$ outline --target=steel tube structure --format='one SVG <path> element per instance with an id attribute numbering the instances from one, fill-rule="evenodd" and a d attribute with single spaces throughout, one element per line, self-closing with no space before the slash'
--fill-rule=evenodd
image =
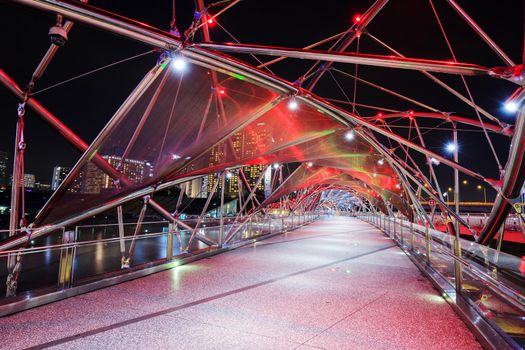
<path id="1" fill-rule="evenodd" d="M 360 21 L 356 25 L 351 27 L 348 31 L 348 33 L 341 44 L 334 50 L 337 52 L 341 52 L 346 50 L 355 40 L 363 29 L 370 23 L 386 4 L 387 4 L 388 0 L 376 0 L 372 6 L 361 16 Z M 325 72 L 332 66 L 333 62 L 327 62 L 321 66 L 312 78 L 306 88 L 308 90 L 312 90 L 318 82 L 322 77 Z"/>
<path id="2" fill-rule="evenodd" d="M 502 125 L 489 122 L 483 122 L 483 125 L 477 120 L 464 117 L 453 114 L 445 113 L 424 112 L 410 111 L 409 117 L 418 118 L 426 118 L 443 120 L 482 128 L 484 126 L 487 130 L 510 137 L 513 135 L 513 126 L 502 123 Z M 400 118 L 407 117 L 407 112 L 403 112 L 399 113 L 393 113 L 383 114 L 380 116 L 374 116 L 364 117 L 365 120 L 369 120 L 371 121 L 380 119 L 380 120 Z"/>
<path id="3" fill-rule="evenodd" d="M 201 43 L 199 44 L 194 44 L 195 47 L 223 52 L 260 55 L 275 56 L 282 56 L 290 58 L 317 60 L 332 62 L 346 63 L 391 68 L 405 69 L 472 76 L 482 75 L 499 76 L 494 71 L 488 68 L 472 64 L 441 61 L 412 58 L 406 58 L 366 54 L 334 52 L 315 50 L 309 50 L 279 47 L 275 47 L 256 45 L 230 44 L 210 43 Z"/>
<path id="4" fill-rule="evenodd" d="M 478 65 L 430 60 L 350 53 L 338 53 L 316 50 L 295 49 L 254 45 L 205 43 L 193 44 L 193 47 L 227 52 L 274 56 L 335 62 L 377 66 L 382 67 L 419 70 L 453 74 L 470 75 L 486 75 L 499 76 L 490 69 Z M 175 36 L 153 27 L 98 9 L 87 4 L 56 0 L 11 0 L 11 1 L 49 12 L 59 13 L 68 19 L 84 23 L 139 41 L 164 50 L 176 50 L 182 48 L 182 44 Z"/>
<path id="5" fill-rule="evenodd" d="M 206 50 L 209 49 L 223 52 L 246 53 L 255 54 L 358 64 L 366 64 L 374 66 L 440 72 L 452 74 L 499 76 L 489 68 L 466 64 L 385 56 L 342 53 L 249 45 L 234 45 L 205 43 L 189 45 L 182 53 L 189 58 L 211 67 L 225 68 L 234 72 L 248 73 L 248 78 L 263 82 L 265 86 L 282 93 L 295 93 L 299 90 L 289 83 L 263 73 L 233 59 Z M 88 5 L 56 0 L 13 0 L 15 2 L 31 6 L 46 11 L 59 13 L 72 20 L 85 23 L 165 50 L 177 50 L 182 48 L 181 43 L 174 36 L 149 26 L 99 10 Z M 374 131 L 421 153 L 434 158 L 464 173 L 494 185 L 493 181 L 489 182 L 482 176 L 458 164 L 425 149 L 366 120 L 329 104 L 314 96 L 308 97 L 299 97 L 313 107 L 318 107 L 346 125 L 359 125 Z M 507 198 L 506 193 L 513 194 L 516 188 L 521 186 L 525 171 L 523 167 L 523 135 L 515 136 L 512 143 L 511 155 L 507 164 L 502 195 Z M 49 123 L 56 123 L 55 128 L 72 143 L 80 146 L 83 142 L 66 128 L 59 125 L 59 121 L 50 119 Z M 160 187 L 141 189 L 116 201 L 130 200 L 139 194 L 152 193 Z M 88 212 L 62 222 L 62 224 L 76 222 Z M 516 133 L 523 132 L 522 117 L 519 125 L 517 124 Z M 35 99 L 30 99 L 34 105 L 30 108 L 38 110 L 39 106 Z M 1 73 L 0 80 L 5 81 Z"/>
<path id="6" fill-rule="evenodd" d="M 511 141 L 510 151 L 504 171 L 504 176 L 502 180 L 501 189 L 499 189 L 489 217 L 480 235 L 480 241 L 484 244 L 488 244 L 496 234 L 499 228 L 506 218 L 512 207 L 510 200 L 519 196 L 522 187 L 525 180 L 525 106 L 522 106 L 521 110 L 517 113 L 517 117 L 515 127 L 515 134 Z"/>
<path id="7" fill-rule="evenodd" d="M 454 169 L 454 192 L 455 208 L 455 212 L 460 216 L 459 207 L 460 200 L 459 177 L 459 173 L 457 169 Z M 455 123 L 453 123 L 453 134 L 454 156 L 454 160 L 457 164 L 459 158 L 458 141 L 458 134 L 457 127 Z M 455 224 L 455 230 L 456 238 L 459 238 L 460 230 L 460 226 L 458 221 L 456 219 Z"/>
<path id="8" fill-rule="evenodd" d="M 69 12 L 74 12 L 76 21 L 77 17 L 80 21 L 122 35 L 128 35 L 127 31 L 121 31 L 122 26 L 132 32 L 128 37 L 153 45 L 159 39 L 159 30 L 134 21 L 132 25 L 130 20 L 123 18 L 126 21 L 122 24 L 113 16 L 97 13 L 97 10 L 84 4 L 72 4 L 61 1 L 56 1 L 49 4 L 50 0 L 35 0 L 34 4 L 41 4 L 37 8 L 60 13 L 67 17 Z M 443 68 L 446 73 L 448 68 L 453 70 L 449 73 L 457 74 L 470 75 L 474 72 L 479 72 L 476 74 L 489 74 L 490 70 L 476 65 L 465 65 L 458 63 L 453 63 L 437 61 L 402 58 L 395 58 L 388 56 L 378 56 L 380 61 L 384 58 L 388 62 L 395 62 L 396 59 L 401 68 L 406 68 L 410 61 L 425 63 Z M 250 51 L 258 48 L 263 52 L 274 55 L 285 56 L 277 53 L 279 49 L 250 45 L 200 44 L 200 47 L 216 49 L 222 48 L 231 50 L 240 53 L 258 53 Z M 361 118 L 354 116 L 353 120 L 366 125 L 366 126 L 422 153 L 427 154 L 428 151 L 392 133 L 388 133 L 372 124 L 364 122 Z M 480 180 L 484 180 L 484 178 L 478 174 L 456 164 L 432 152 L 431 156 L 452 167 L 458 166 L 461 171 Z M 309 53 L 299 49 L 283 49 L 283 50 L 297 55 L 297 58 L 306 58 L 301 56 Z M 277 81 L 285 90 L 287 87 L 290 92 L 294 92 L 295 88 L 291 84 L 287 84 L 283 81 Z M 16 2 L 21 2 L 25 4 L 32 5 L 33 1 L 21 0 L 12 0 Z M 352 54 L 346 54 L 324 53 L 324 55 L 331 56 L 343 56 Z M 203 51 L 199 57 L 205 60 L 210 56 Z M 142 40 L 140 39 L 147 34 L 151 36 L 151 40 Z M 412 69 L 416 69 L 429 70 L 420 67 L 412 66 Z M 136 32 L 140 32 L 142 36 L 131 35 Z M 138 28 L 131 30 L 130 28 L 137 24 Z M 258 72 L 251 69 L 253 73 L 263 74 L 262 72 Z M 331 60 L 318 57 L 313 59 Z M 350 115 L 347 111 L 343 111 L 346 116 Z M 161 38 L 166 38 L 167 32 Z M 348 62 L 350 63 L 363 63 L 359 62 Z M 82 19 L 85 14 L 86 20 Z M 193 53 L 198 55 L 198 51 Z"/>
<path id="9" fill-rule="evenodd" d="M 460 6 L 453 0 L 446 0 L 451 6 L 467 23 L 488 45 L 505 63 L 507 66 L 512 67 L 516 65 L 505 53 L 488 35 Z"/>

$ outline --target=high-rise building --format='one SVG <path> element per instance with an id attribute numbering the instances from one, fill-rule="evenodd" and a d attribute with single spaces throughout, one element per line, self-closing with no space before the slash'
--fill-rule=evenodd
<path id="1" fill-rule="evenodd" d="M 117 156 L 102 156 L 113 167 L 117 169 L 129 179 L 133 183 L 143 183 L 148 177 L 152 176 L 152 167 L 149 162 L 145 161 L 130 159 L 125 159 L 123 162 L 121 157 Z M 116 187 L 115 180 L 101 170 L 93 163 L 89 162 L 78 177 L 82 179 L 82 193 L 96 194 Z"/>
<path id="2" fill-rule="evenodd" d="M 8 157 L 8 153 L 3 151 L 0 151 L 0 189 L 5 189 L 8 185 L 8 162 L 9 158 Z"/>
<path id="3" fill-rule="evenodd" d="M 261 122 L 254 125 L 249 126 L 243 130 L 236 133 L 231 137 L 231 142 L 237 161 L 245 159 L 253 159 L 266 153 L 269 144 L 273 141 L 270 132 L 265 123 Z M 243 170 L 246 180 L 252 189 L 255 185 L 265 166 L 260 164 L 243 167 Z M 239 176 L 235 171 L 227 179 L 225 189 L 228 194 L 235 195 L 238 191 Z M 257 191 L 264 191 L 266 182 L 269 180 L 264 178 L 257 187 Z"/>
<path id="4" fill-rule="evenodd" d="M 207 179 L 206 177 L 201 177 L 187 182 L 185 188 L 185 193 L 187 197 L 192 198 L 205 198 L 206 196 L 206 190 L 203 191 L 203 185 L 204 179 L 208 180 Z"/>
<path id="5" fill-rule="evenodd" d="M 69 167 L 59 166 L 55 166 L 53 169 L 53 175 L 51 184 L 51 188 L 52 190 L 56 190 L 72 169 Z"/>
<path id="6" fill-rule="evenodd" d="M 51 189 L 51 185 L 49 184 L 42 183 L 38 182 L 35 183 L 35 188 L 41 191 L 50 191 Z"/>
<path id="7" fill-rule="evenodd" d="M 26 173 L 25 175 L 24 173 L 24 184 L 25 188 L 35 188 L 36 179 L 34 174 L 30 174 Z"/>

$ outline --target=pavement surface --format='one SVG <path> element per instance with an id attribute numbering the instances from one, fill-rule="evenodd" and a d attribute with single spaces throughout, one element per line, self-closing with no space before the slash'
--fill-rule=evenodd
<path id="1" fill-rule="evenodd" d="M 47 348 L 58 349 L 351 349 L 482 349 L 475 338 L 446 302 L 395 244 L 374 227 L 355 218 L 334 217 L 316 222 L 300 229 L 229 252 L 142 278 L 47 305 L 0 319 L 1 349 Z"/>

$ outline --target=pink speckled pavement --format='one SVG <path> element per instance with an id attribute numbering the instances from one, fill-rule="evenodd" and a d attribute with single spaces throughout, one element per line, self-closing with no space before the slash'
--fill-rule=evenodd
<path id="1" fill-rule="evenodd" d="M 291 349 L 481 349 L 480 345 L 445 301 L 403 253 L 383 234 L 368 224 L 356 219 L 338 217 L 314 223 L 298 230 L 233 251 L 143 278 L 65 300 L 0 319 L 1 349 L 44 348 L 73 349 Z"/>

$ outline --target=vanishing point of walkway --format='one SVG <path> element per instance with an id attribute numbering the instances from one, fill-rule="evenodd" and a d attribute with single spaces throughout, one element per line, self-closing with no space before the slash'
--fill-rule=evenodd
<path id="1" fill-rule="evenodd" d="M 481 349 L 474 337 L 445 301 L 394 243 L 375 228 L 357 219 L 335 217 L 314 223 L 301 229 L 226 253 L 146 277 L 37 308 L 0 319 L 1 348 L 11 350 L 25 348 L 90 349 L 319 349 Z"/>

